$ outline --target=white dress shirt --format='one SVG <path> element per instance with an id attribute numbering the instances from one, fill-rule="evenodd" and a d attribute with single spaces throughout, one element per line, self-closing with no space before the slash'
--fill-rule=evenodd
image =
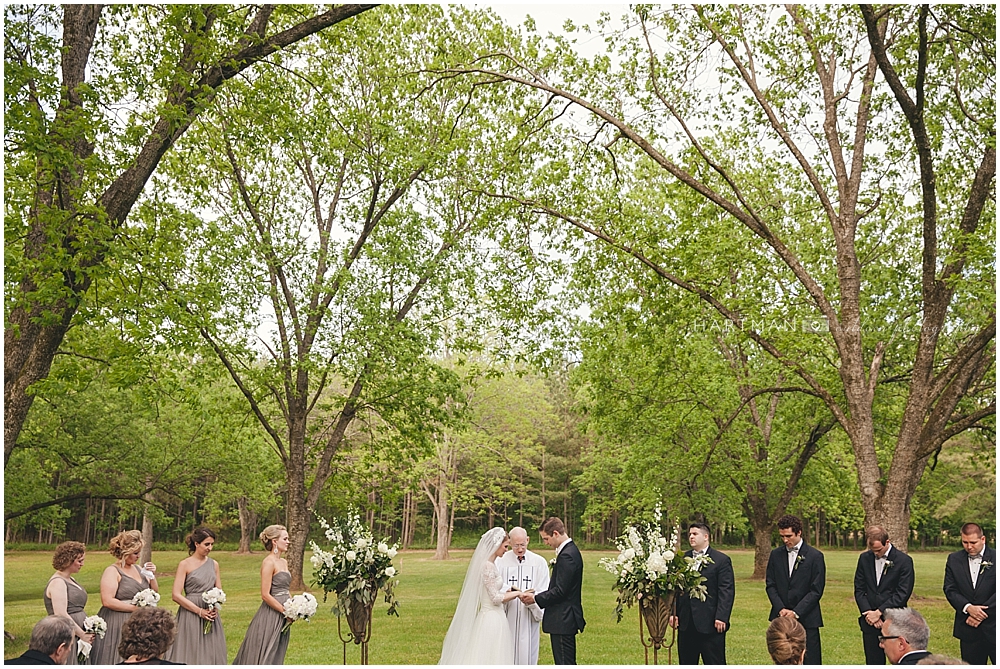
<path id="1" fill-rule="evenodd" d="M 786 549 L 788 553 L 788 560 L 789 576 L 791 576 L 794 570 L 796 560 L 798 556 L 804 542 L 801 538 L 797 545 L 792 549 Z"/>
<path id="2" fill-rule="evenodd" d="M 886 550 L 881 558 L 876 557 L 875 564 L 875 574 L 876 584 L 878 585 L 882 576 L 885 564 L 892 549 L 891 543 L 887 545 Z"/>

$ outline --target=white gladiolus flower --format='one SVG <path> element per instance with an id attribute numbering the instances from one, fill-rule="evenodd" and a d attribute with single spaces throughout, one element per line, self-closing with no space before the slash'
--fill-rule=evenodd
<path id="1" fill-rule="evenodd" d="M 320 565 L 322 561 L 320 557 L 319 556 L 315 554 L 311 556 L 310 561 L 314 568 L 318 568 Z"/>
<path id="2" fill-rule="evenodd" d="M 622 556 L 625 561 L 631 560 L 635 557 L 636 553 L 635 549 L 630 548 L 623 551 Z"/>

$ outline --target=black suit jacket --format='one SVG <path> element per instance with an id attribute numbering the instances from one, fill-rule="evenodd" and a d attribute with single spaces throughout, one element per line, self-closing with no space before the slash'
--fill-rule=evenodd
<path id="1" fill-rule="evenodd" d="M 870 549 L 859 556 L 854 581 L 854 597 L 860 612 L 859 623 L 861 630 L 867 634 L 879 635 L 879 630 L 867 622 L 863 614 L 868 611 L 877 609 L 884 614 L 886 608 L 905 608 L 914 586 L 914 572 L 912 558 L 895 547 L 891 546 L 880 580 L 876 585 L 875 574 L 875 555 Z"/>
<path id="2" fill-rule="evenodd" d="M 996 629 L 996 551 L 984 546 L 983 561 L 993 563 L 987 567 L 981 566 L 975 589 L 973 586 L 966 551 L 960 550 L 949 555 L 946 564 L 943 590 L 949 602 L 956 611 L 953 632 L 953 636 L 961 640 L 974 641 L 979 639 L 981 634 L 995 639 Z M 976 629 L 966 624 L 967 614 L 962 612 L 965 604 L 988 605 L 988 617 Z"/>
<path id="3" fill-rule="evenodd" d="M 932 654 L 926 650 L 921 650 L 919 651 L 913 651 L 900 659 L 899 665 L 916 665 L 918 661 Z"/>
<path id="4" fill-rule="evenodd" d="M 735 583 L 734 572 L 730 558 L 721 552 L 709 547 L 706 554 L 714 561 L 701 567 L 701 573 L 706 579 L 707 596 L 704 602 L 697 598 L 690 598 L 683 594 L 678 597 L 677 604 L 678 628 L 683 631 L 692 628 L 698 632 L 704 634 L 715 632 L 715 620 L 720 620 L 726 623 L 726 630 L 728 632 L 735 595 Z M 690 558 L 693 554 L 693 550 L 688 550 L 684 555 Z"/>
<path id="5" fill-rule="evenodd" d="M 563 546 L 556 559 L 551 576 L 548 590 L 537 594 L 534 601 L 545 610 L 541 629 L 548 634 L 573 635 L 584 630 L 585 623 L 581 601 L 581 593 L 583 570 L 582 557 L 574 542 L 570 541 Z"/>
<path id="6" fill-rule="evenodd" d="M 4 664 L 27 665 L 54 665 L 56 664 L 50 656 L 39 651 L 29 649 L 19 657 L 5 660 Z"/>
<path id="7" fill-rule="evenodd" d="M 782 608 L 792 609 L 797 615 L 800 623 L 806 628 L 816 628 L 824 626 L 819 603 L 825 588 L 825 561 L 823 555 L 819 550 L 808 545 L 803 541 L 794 569 L 790 577 L 788 570 L 788 554 L 784 545 L 773 550 L 770 554 L 766 572 L 766 592 L 772 605 L 769 620 L 776 618 Z"/>

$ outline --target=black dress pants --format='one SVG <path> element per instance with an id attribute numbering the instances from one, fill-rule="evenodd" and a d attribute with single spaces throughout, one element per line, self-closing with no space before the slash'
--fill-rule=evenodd
<path id="1" fill-rule="evenodd" d="M 806 632 L 806 651 L 803 664 L 808 665 L 818 665 L 822 664 L 822 656 L 820 636 L 820 632 L 819 628 L 805 628 Z"/>
<path id="2" fill-rule="evenodd" d="M 865 664 L 870 665 L 886 665 L 886 660 L 884 650 L 879 643 L 878 634 L 863 633 L 863 637 L 865 658 Z"/>
<path id="3" fill-rule="evenodd" d="M 984 634 L 979 639 L 973 640 L 960 640 L 960 645 L 961 659 L 971 665 L 987 665 L 987 658 L 996 666 L 996 644 L 995 637 L 989 640 Z"/>
<path id="4" fill-rule="evenodd" d="M 550 634 L 550 640 L 553 654 L 554 664 L 559 665 L 576 665 L 576 635 L 564 635 Z"/>
<path id="5" fill-rule="evenodd" d="M 699 632 L 692 627 L 686 630 L 678 630 L 677 640 L 678 660 L 679 665 L 697 665 L 700 657 L 704 665 L 726 665 L 725 645 L 726 633 L 718 633 L 714 631 L 706 634 Z"/>

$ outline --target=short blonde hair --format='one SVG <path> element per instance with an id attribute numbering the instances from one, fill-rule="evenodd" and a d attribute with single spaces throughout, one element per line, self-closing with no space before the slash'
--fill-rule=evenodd
<path id="1" fill-rule="evenodd" d="M 111 539 L 109 546 L 109 551 L 115 558 L 120 559 L 127 555 L 140 552 L 143 544 L 142 533 L 138 530 L 127 530 L 120 533 Z"/>
<path id="2" fill-rule="evenodd" d="M 275 524 L 267 527 L 260 533 L 259 538 L 263 542 L 265 549 L 269 551 L 273 549 L 274 542 L 280 537 L 282 530 L 287 532 L 287 528 L 283 525 Z"/>

